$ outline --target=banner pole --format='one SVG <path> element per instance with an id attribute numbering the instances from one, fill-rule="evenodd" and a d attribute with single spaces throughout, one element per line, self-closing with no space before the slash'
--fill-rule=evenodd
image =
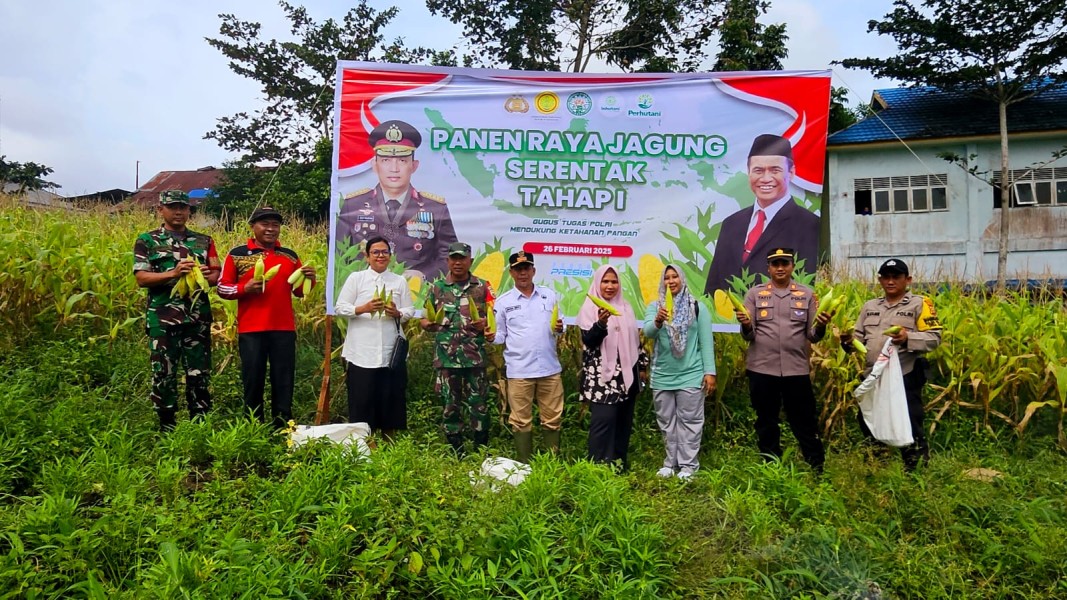
<path id="1" fill-rule="evenodd" d="M 323 379 L 321 384 L 316 413 L 315 421 L 315 425 L 321 425 L 329 423 L 330 411 L 330 405 L 329 390 L 331 363 L 333 315 L 326 315 L 325 324 L 326 328 L 325 337 L 325 348 L 323 368 Z"/>

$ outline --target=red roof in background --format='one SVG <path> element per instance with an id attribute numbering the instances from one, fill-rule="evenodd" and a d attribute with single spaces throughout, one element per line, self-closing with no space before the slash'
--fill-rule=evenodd
<path id="1" fill-rule="evenodd" d="M 130 203 L 136 206 L 153 207 L 157 206 L 159 193 L 166 190 L 178 189 L 188 193 L 194 190 L 216 187 L 223 174 L 223 170 L 212 167 L 205 167 L 192 171 L 162 171 L 153 177 L 136 191 L 130 199 Z"/>

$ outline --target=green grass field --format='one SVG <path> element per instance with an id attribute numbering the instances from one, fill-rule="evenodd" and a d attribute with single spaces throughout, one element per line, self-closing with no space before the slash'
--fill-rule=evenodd
<path id="1" fill-rule="evenodd" d="M 86 216 L 76 219 L 0 205 L 0 304 L 7 336 L 0 345 L 0 598 L 810 598 L 859 599 L 876 583 L 883 598 L 1067 598 L 1067 465 L 1058 436 L 1062 421 L 1057 369 L 1066 364 L 1062 302 L 970 300 L 949 289 L 937 301 L 950 332 L 935 358 L 935 380 L 927 391 L 933 413 L 945 408 L 932 435 L 933 460 L 913 475 L 902 472 L 899 456 L 868 451 L 863 447 L 842 387 L 856 372 L 828 343 L 816 358 L 816 388 L 829 421 L 827 474 L 816 480 L 800 460 L 786 432 L 787 455 L 781 464 L 764 464 L 756 454 L 737 338 L 716 336 L 721 393 L 709 401 L 701 470 L 689 484 L 654 478 L 662 452 L 647 391 L 639 400 L 630 473 L 620 475 L 583 461 L 587 417 L 578 403 L 567 403 L 562 456 L 535 458 L 531 477 L 518 488 L 491 489 L 470 481 L 482 457 L 452 458 L 436 428 L 440 410 L 433 396 L 428 346 L 415 335 L 410 367 L 409 431 L 364 461 L 341 448 L 320 443 L 289 452 L 283 437 L 247 420 L 241 412 L 239 372 L 229 308 L 219 302 L 212 385 L 216 408 L 205 422 L 180 421 L 177 431 L 161 436 L 147 398 L 150 365 L 138 315 L 144 300 L 131 281 L 129 252 L 135 234 L 154 222 L 143 216 Z M 301 304 L 296 409 L 300 422 L 311 422 L 319 389 L 324 331 L 320 298 Z M 493 409 L 492 455 L 511 455 L 510 437 Z M 304 257 L 321 256 L 314 231 L 288 234 Z M 574 394 L 573 338 L 563 344 L 567 396 Z M 334 375 L 334 419 L 343 414 L 343 386 Z M 243 233 L 214 232 L 222 250 L 242 240 Z"/>

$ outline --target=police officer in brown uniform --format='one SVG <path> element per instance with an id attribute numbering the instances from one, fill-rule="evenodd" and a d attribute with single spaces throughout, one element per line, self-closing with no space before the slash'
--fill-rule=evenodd
<path id="1" fill-rule="evenodd" d="M 821 472 L 824 460 L 824 449 L 818 433 L 816 403 L 810 378 L 810 345 L 823 338 L 831 314 L 819 311 L 813 289 L 793 281 L 794 253 L 791 248 L 777 248 L 767 256 L 770 281 L 749 289 L 743 302 L 749 315 L 736 311 L 743 338 L 749 342 L 746 365 L 752 405 L 756 413 L 755 429 L 759 451 L 770 459 L 781 458 L 779 415 L 784 406 L 788 422 L 805 459 L 816 472 Z"/>
<path id="2" fill-rule="evenodd" d="M 848 353 L 853 350 L 852 339 L 859 339 L 868 350 L 864 378 L 869 374 L 888 337 L 897 345 L 914 443 L 901 448 L 905 469 L 910 471 L 917 467 L 920 460 L 929 458 L 929 447 L 923 430 L 924 410 L 922 399 L 922 389 L 926 381 L 926 360 L 921 355 L 936 348 L 941 343 L 941 325 L 932 301 L 928 298 L 911 293 L 908 288 L 912 280 L 907 263 L 894 257 L 882 263 L 878 271 L 878 279 L 885 296 L 865 302 L 853 331 L 841 334 L 842 345 Z M 861 430 L 870 441 L 874 439 L 861 412 L 858 416 Z M 898 324 L 902 330 L 890 337 L 883 334 L 886 329 Z"/>
<path id="3" fill-rule="evenodd" d="M 376 188 L 359 190 L 345 196 L 336 225 L 336 241 L 358 244 L 372 237 L 381 236 L 393 243 L 395 260 L 404 263 L 407 269 L 421 272 L 427 281 L 432 281 L 445 272 L 449 244 L 458 241 L 444 197 L 416 190 L 411 184 L 411 177 L 420 164 L 413 154 L 421 142 L 421 135 L 413 126 L 402 121 L 391 120 L 382 123 L 369 133 L 369 142 L 375 153 L 373 169 L 379 180 Z"/>

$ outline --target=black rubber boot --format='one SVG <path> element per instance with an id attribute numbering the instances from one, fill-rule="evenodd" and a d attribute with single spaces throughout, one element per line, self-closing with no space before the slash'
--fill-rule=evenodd
<path id="1" fill-rule="evenodd" d="M 160 431 L 165 432 L 173 431 L 176 425 L 176 411 L 172 409 L 164 409 L 156 411 L 159 417 Z"/>

